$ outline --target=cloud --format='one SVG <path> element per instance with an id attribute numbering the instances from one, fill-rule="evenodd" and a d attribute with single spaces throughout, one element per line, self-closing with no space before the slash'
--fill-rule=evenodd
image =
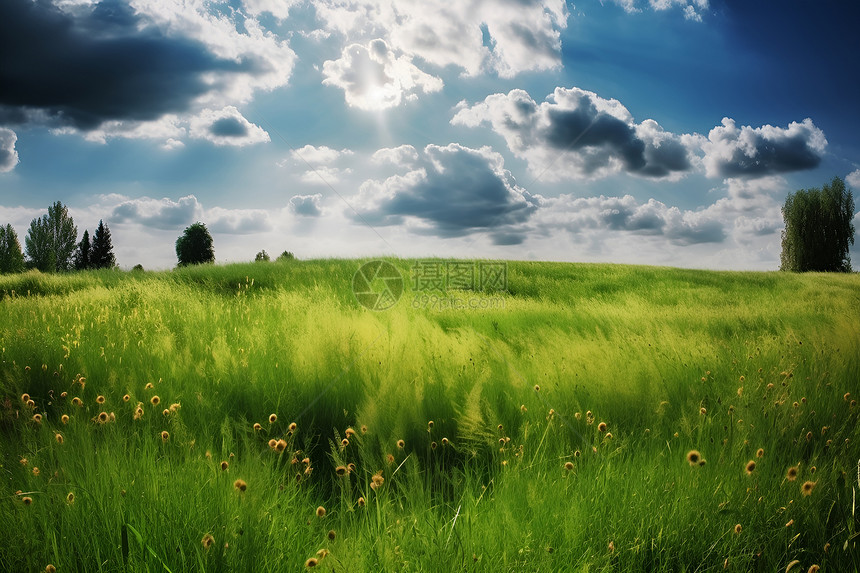
<path id="1" fill-rule="evenodd" d="M 332 163 L 341 157 L 353 155 L 353 151 L 348 149 L 343 149 L 339 151 L 326 146 L 314 146 L 309 144 L 291 152 L 292 158 L 297 161 L 304 162 L 314 165 L 322 165 Z"/>
<path id="2" fill-rule="evenodd" d="M 0 3 L 0 101 L 0 123 L 15 124 L 31 123 L 83 132 L 103 130 L 102 137 L 147 137 L 139 125 L 173 115 L 183 120 L 207 108 L 215 109 L 248 101 L 257 90 L 277 87 L 287 83 L 296 57 L 289 47 L 240 11 L 211 12 L 203 0 L 178 3 L 159 0 L 135 0 L 132 4 L 111 0 L 94 3 L 67 3 L 55 5 L 45 0 L 10 0 Z"/>
<path id="3" fill-rule="evenodd" d="M 19 161 L 18 154 L 15 147 L 17 136 L 15 132 L 6 128 L 0 128 L 0 173 L 12 171 Z"/>
<path id="4" fill-rule="evenodd" d="M 340 0 L 336 2 L 313 0 L 316 13 L 327 31 L 339 34 L 351 41 L 370 36 L 384 39 L 392 50 L 435 67 L 452 66 L 463 70 L 466 75 L 473 76 L 488 72 L 508 78 L 525 71 L 547 70 L 561 66 L 561 50 L 560 31 L 565 28 L 568 14 L 564 0 L 461 0 L 454 2 L 442 0 Z"/>
<path id="5" fill-rule="evenodd" d="M 555 228 L 563 228 L 574 234 L 599 231 L 617 231 L 646 236 L 662 236 L 674 244 L 684 246 L 703 243 L 721 243 L 727 238 L 723 223 L 706 212 L 696 211 L 682 211 L 676 207 L 670 207 L 652 198 L 643 204 L 630 195 L 615 197 L 602 196 L 597 197 L 577 198 L 570 195 L 562 195 L 556 198 L 546 199 L 534 223 L 546 231 Z"/>
<path id="6" fill-rule="evenodd" d="M 373 225 L 399 225 L 407 222 L 413 232 L 443 237 L 455 237 L 488 230 L 503 234 L 505 227 L 525 223 L 536 210 L 540 202 L 540 197 L 533 196 L 516 184 L 512 176 L 504 167 L 503 157 L 489 148 L 474 149 L 452 143 L 444 147 L 433 145 L 426 146 L 418 166 L 404 175 L 394 175 L 382 181 L 370 180 L 362 184 L 358 196 L 350 202 L 357 206 L 361 220 Z"/>
<path id="7" fill-rule="evenodd" d="M 237 235 L 252 234 L 270 231 L 272 227 L 268 211 L 253 209 L 227 209 L 219 207 L 214 207 L 206 210 L 204 218 L 207 222 L 207 228 L 213 233 Z"/>
<path id="8" fill-rule="evenodd" d="M 686 19 L 698 22 L 702 21 L 701 13 L 709 8 L 709 0 L 648 0 L 648 6 L 655 11 L 664 11 L 674 7 L 678 7 L 682 9 Z M 630 14 L 643 11 L 638 6 L 637 0 L 612 0 Z"/>
<path id="9" fill-rule="evenodd" d="M 307 171 L 300 176 L 300 180 L 305 183 L 316 185 L 330 185 L 341 182 L 342 175 L 349 174 L 353 171 L 348 168 L 343 169 L 329 166 L 319 166 Z"/>
<path id="10" fill-rule="evenodd" d="M 722 125 L 711 129 L 707 139 L 701 142 L 706 172 L 709 177 L 757 177 L 815 168 L 821 161 L 827 142 L 823 132 L 808 118 L 799 123 L 793 122 L 785 129 L 768 125 L 756 128 L 745 126 L 738 128 L 733 119 L 723 118 Z"/>
<path id="11" fill-rule="evenodd" d="M 403 145 L 393 148 L 382 148 L 376 151 L 371 157 L 371 161 L 378 164 L 382 164 L 389 163 L 395 165 L 411 165 L 418 160 L 419 155 L 416 149 L 411 145 Z"/>
<path id="12" fill-rule="evenodd" d="M 115 206 L 109 219 L 118 223 L 138 223 L 148 227 L 167 230 L 180 229 L 201 219 L 203 215 L 203 208 L 195 196 L 189 195 L 174 201 L 168 198 L 154 199 L 146 197 L 135 199 L 128 199 Z"/>
<path id="13" fill-rule="evenodd" d="M 383 39 L 374 39 L 366 45 L 352 44 L 344 48 L 340 59 L 323 62 L 323 84 L 343 88 L 347 104 L 360 109 L 375 111 L 397 106 L 406 98 L 413 95 L 416 91 L 435 92 L 442 89 L 443 83 L 441 79 L 424 72 L 413 64 L 410 56 L 403 55 L 398 57 Z"/>
<path id="14" fill-rule="evenodd" d="M 284 20 L 288 18 L 290 8 L 299 4 L 302 0 L 243 0 L 244 7 L 250 15 L 257 16 L 266 12 L 280 20 Z"/>
<path id="15" fill-rule="evenodd" d="M 655 120 L 647 120 L 637 125 L 628 110 L 618 100 L 601 98 L 595 93 L 577 88 L 558 88 L 539 105 L 523 90 L 516 89 L 506 94 L 494 94 L 472 106 L 461 102 L 451 124 L 474 127 L 487 122 L 496 132 L 504 137 L 510 150 L 519 157 L 527 160 L 532 173 L 547 180 L 596 178 L 623 171 L 644 177 L 677 179 L 692 169 L 692 159 L 686 139 L 663 130 Z"/>
<path id="16" fill-rule="evenodd" d="M 857 169 L 846 176 L 845 181 L 848 186 L 856 189 L 860 189 L 860 169 Z"/>
<path id="17" fill-rule="evenodd" d="M 321 203 L 322 197 L 321 193 L 312 195 L 296 195 L 291 198 L 289 202 L 289 207 L 291 211 L 297 215 L 308 217 L 318 217 L 322 215 Z"/>
<path id="18" fill-rule="evenodd" d="M 227 145 L 240 147 L 257 143 L 269 142 L 270 138 L 267 132 L 260 127 L 251 123 L 233 106 L 227 106 L 217 111 L 209 109 L 205 109 L 196 117 L 189 119 L 189 135 L 194 138 L 207 140 L 217 145 Z"/>

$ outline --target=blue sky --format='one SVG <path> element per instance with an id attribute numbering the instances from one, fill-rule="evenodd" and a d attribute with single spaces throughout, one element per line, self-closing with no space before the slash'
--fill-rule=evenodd
<path id="1" fill-rule="evenodd" d="M 13 223 L 22 241 L 30 221 L 58 199 L 68 205 L 80 232 L 94 229 L 102 218 L 110 226 L 118 262 L 124 267 L 169 268 L 175 264 L 174 242 L 184 228 L 199 219 L 211 229 L 219 262 L 251 260 L 261 248 L 274 255 L 288 249 L 301 258 L 384 255 L 625 262 L 723 269 L 777 269 L 782 221 L 779 208 L 788 191 L 821 185 L 838 175 L 860 189 L 860 68 L 859 9 L 837 1 L 597 0 L 573 4 L 555 0 L 235 0 L 228 2 L 149 0 L 5 0 L 0 7 L 0 223 Z"/>

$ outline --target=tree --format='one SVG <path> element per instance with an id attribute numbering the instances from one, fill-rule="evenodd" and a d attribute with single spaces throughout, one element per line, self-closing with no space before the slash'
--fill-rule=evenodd
<path id="1" fill-rule="evenodd" d="M 48 209 L 48 213 L 41 218 L 32 220 L 25 240 L 26 252 L 32 266 L 44 272 L 65 271 L 71 268 L 72 256 L 76 246 L 77 230 L 66 206 L 58 201 Z"/>
<path id="2" fill-rule="evenodd" d="M 15 273 L 23 271 L 24 267 L 24 260 L 17 234 L 11 224 L 4 226 L 0 226 L 0 274 L 5 273 Z"/>
<path id="3" fill-rule="evenodd" d="M 256 254 L 255 258 L 255 262 L 268 262 L 270 261 L 270 257 L 266 251 L 262 250 Z"/>
<path id="4" fill-rule="evenodd" d="M 213 241 L 211 236 L 204 223 L 196 222 L 185 229 L 183 233 L 176 241 L 176 252 L 179 266 L 183 266 L 192 264 L 211 263 L 215 261 Z"/>
<path id="5" fill-rule="evenodd" d="M 293 253 L 288 251 L 284 251 L 278 256 L 276 260 L 279 261 L 283 261 L 294 260 L 295 258 Z"/>
<path id="6" fill-rule="evenodd" d="M 112 245 L 110 229 L 100 220 L 99 225 L 94 233 L 90 263 L 92 268 L 100 269 L 101 268 L 112 268 L 116 266 L 116 261 Z"/>
<path id="7" fill-rule="evenodd" d="M 88 230 L 85 229 L 81 242 L 79 243 L 74 255 L 74 268 L 77 270 L 85 270 L 91 267 L 91 253 L 92 249 L 89 236 Z"/>
<path id="8" fill-rule="evenodd" d="M 852 194 L 840 178 L 836 177 L 820 189 L 801 190 L 788 195 L 782 210 L 785 226 L 782 237 L 781 270 L 798 272 L 816 271 L 851 272 L 849 249 L 854 243 L 855 229 L 851 221 L 854 215 L 854 203 Z"/>

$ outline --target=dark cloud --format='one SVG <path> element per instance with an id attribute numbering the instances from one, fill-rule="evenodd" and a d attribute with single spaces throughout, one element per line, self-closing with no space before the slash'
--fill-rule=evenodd
<path id="1" fill-rule="evenodd" d="M 119 223 L 139 223 L 149 227 L 168 230 L 181 228 L 192 223 L 202 215 L 202 208 L 194 195 L 190 195 L 182 198 L 175 202 L 167 198 L 159 200 L 147 198 L 128 200 L 116 206 L 113 211 L 110 220 Z"/>
<path id="2" fill-rule="evenodd" d="M 236 117 L 224 117 L 213 122 L 210 127 L 210 132 L 212 135 L 224 137 L 242 137 L 248 135 L 248 130 L 246 124 Z"/>
<path id="3" fill-rule="evenodd" d="M 101 2 L 91 10 L 79 9 L 75 15 L 62 11 L 47 0 L 3 0 L 0 4 L 0 121 L 17 124 L 34 117 L 84 130 L 95 129 L 107 120 L 153 120 L 167 113 L 187 111 L 195 98 L 219 87 L 208 84 L 203 77 L 207 72 L 250 71 L 255 66 L 246 58 L 237 62 L 217 59 L 202 44 L 185 38 L 165 36 L 151 26 L 144 26 L 125 3 L 113 0 Z"/>
<path id="4" fill-rule="evenodd" d="M 382 182 L 366 182 L 358 201 L 365 203 L 360 210 L 363 219 L 371 224 L 382 225 L 400 224 L 407 216 L 416 218 L 429 226 L 420 232 L 445 237 L 462 236 L 478 230 L 492 229 L 498 231 L 501 227 L 523 223 L 536 211 L 539 200 L 516 185 L 510 173 L 504 170 L 502 157 L 486 148 L 478 150 L 452 144 L 445 147 L 430 145 L 425 148 L 422 167 L 403 176 L 394 176 Z"/>

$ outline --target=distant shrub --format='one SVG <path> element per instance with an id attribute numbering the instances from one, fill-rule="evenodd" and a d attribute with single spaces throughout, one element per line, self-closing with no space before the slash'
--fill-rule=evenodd
<path id="1" fill-rule="evenodd" d="M 277 260 L 280 261 L 294 260 L 296 258 L 295 257 L 293 253 L 288 251 L 284 251 L 278 256 Z"/>
<path id="2" fill-rule="evenodd" d="M 262 250 L 256 254 L 255 258 L 255 262 L 268 262 L 270 261 L 270 257 L 266 251 Z"/>

